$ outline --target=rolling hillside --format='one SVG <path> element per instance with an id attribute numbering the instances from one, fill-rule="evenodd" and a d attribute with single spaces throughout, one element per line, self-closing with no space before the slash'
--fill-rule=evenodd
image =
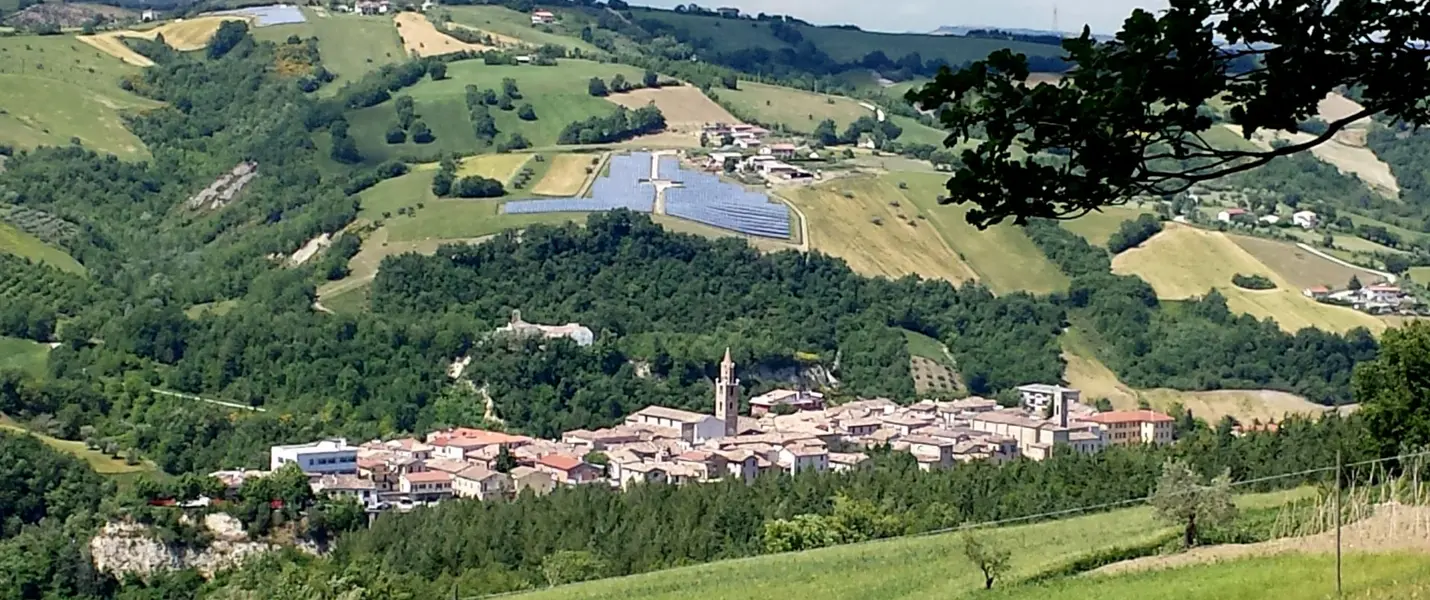
<path id="1" fill-rule="evenodd" d="M 1137 275 L 1147 281 L 1162 299 L 1175 300 L 1201 296 L 1215 288 L 1227 298 L 1229 309 L 1263 318 L 1273 318 L 1284 330 L 1293 331 L 1310 326 L 1332 331 L 1342 332 L 1357 327 L 1365 327 L 1376 333 L 1386 328 L 1384 321 L 1351 309 L 1320 304 L 1302 295 L 1301 289 L 1236 244 L 1225 234 L 1170 223 L 1164 230 L 1142 245 L 1118 255 L 1113 261 L 1114 273 Z M 1232 275 L 1239 274 L 1258 274 L 1269 278 L 1278 285 L 1274 290 L 1244 290 L 1231 284 Z"/>
<path id="2" fill-rule="evenodd" d="M 606 99 L 590 96 L 586 85 L 591 77 L 598 76 L 608 80 L 618 73 L 638 82 L 644 71 L 630 66 L 598 63 L 581 60 L 562 60 L 559 66 L 547 67 L 523 66 L 487 66 L 476 60 L 451 63 L 447 79 L 439 81 L 426 80 L 397 94 L 414 98 L 416 116 L 435 132 L 436 140 L 429 144 L 417 144 L 410 139 L 402 144 L 386 144 L 384 133 L 396 120 L 392 101 L 350 113 L 351 132 L 365 158 L 372 163 L 403 156 L 432 156 L 440 152 L 474 153 L 492 151 L 490 147 L 480 144 L 474 135 L 465 98 L 465 87 L 469 85 L 501 91 L 503 78 L 515 78 L 523 98 L 516 103 L 532 103 L 538 120 L 529 122 L 521 120 L 515 112 L 490 108 L 502 140 L 512 133 L 520 133 L 536 147 L 554 145 L 561 130 L 570 122 L 613 113 L 617 107 Z"/>
<path id="3" fill-rule="evenodd" d="M 861 600 L 870 598 L 939 599 L 981 597 L 982 578 L 975 567 L 964 557 L 961 534 L 954 533 L 888 540 L 728 561 L 558 587 L 516 596 L 524 600 L 671 600 L 700 597 L 710 600 L 785 600 L 795 598 L 821 598 L 835 600 Z M 1106 549 L 1127 547 L 1162 538 L 1171 531 L 1153 519 L 1150 508 L 1142 507 L 1051 522 L 985 530 L 1012 551 L 1012 579 L 1025 578 L 1056 567 L 1072 559 Z M 1237 502 L 1244 507 L 1276 507 L 1295 497 L 1293 493 L 1241 496 Z M 1395 574 L 1407 573 L 1426 562 L 1423 558 L 1390 571 Z"/>
<path id="4" fill-rule="evenodd" d="M 62 250 L 46 244 L 41 240 L 0 220 L 0 253 L 7 253 L 50 265 L 61 270 L 79 274 L 85 274 L 85 268 L 67 253 Z"/>
<path id="5" fill-rule="evenodd" d="M 125 127 L 122 116 L 125 112 L 155 108 L 157 103 L 119 89 L 119 78 L 138 72 L 137 68 L 68 36 L 0 36 L 0 144 L 10 144 L 20 148 L 31 148 L 41 145 L 69 145 L 74 138 L 85 146 L 130 160 L 149 158 L 143 143 Z"/>
<path id="6" fill-rule="evenodd" d="M 303 8 L 307 21 L 303 23 L 266 26 L 254 29 L 253 34 L 258 39 L 283 43 L 292 34 L 301 38 L 318 37 L 319 49 L 324 66 L 336 75 L 336 79 L 321 89 L 319 95 L 331 95 L 347 83 L 360 79 L 364 74 L 385 64 L 400 62 L 406 58 L 396 29 L 390 19 L 357 16 L 325 11 L 321 14 L 310 8 Z"/>
<path id="7" fill-rule="evenodd" d="M 857 62 L 872 52 L 879 51 L 894 60 L 911 53 L 919 53 L 924 60 L 941 59 L 955 65 L 984 58 L 993 51 L 1006 48 L 1032 56 L 1058 56 L 1061 51 L 1060 47 L 1038 44 L 953 36 L 877 33 L 839 27 L 819 27 L 807 25 L 792 25 L 802 38 L 838 62 Z M 741 20 L 633 6 L 631 13 L 636 22 L 647 19 L 655 20 L 685 31 L 690 39 L 707 40 L 709 49 L 721 52 L 762 49 L 774 52 L 784 49 L 793 49 L 798 43 L 791 43 L 789 36 L 777 37 L 769 21 Z"/>
<path id="8" fill-rule="evenodd" d="M 875 117 L 875 112 L 854 99 L 741 80 L 738 90 L 720 89 L 715 92 L 722 101 L 730 105 L 738 116 L 752 118 L 766 124 L 779 124 L 794 132 L 808 134 L 824 119 L 834 120 L 840 132 L 859 117 Z M 911 118 L 897 115 L 885 115 L 904 130 L 898 141 L 942 145 L 946 132 L 926 126 Z"/>

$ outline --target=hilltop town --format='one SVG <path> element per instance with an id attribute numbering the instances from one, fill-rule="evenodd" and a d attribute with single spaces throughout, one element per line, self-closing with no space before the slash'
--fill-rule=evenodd
<path id="1" fill-rule="evenodd" d="M 641 483 L 681 484 L 730 479 L 751 483 L 757 476 L 860 469 L 869 465 L 871 448 L 911 453 L 921 470 L 937 470 L 976 460 L 1004 463 L 1021 457 L 1041 462 L 1059 452 L 1095 453 L 1109 446 L 1172 443 L 1173 417 L 1151 410 L 1099 412 L 1080 402 L 1080 391 L 1056 385 L 1031 384 L 1019 388 L 1021 406 L 1005 408 L 992 400 L 977 397 L 901 405 L 887 398 L 860 399 L 829 406 L 820 392 L 779 389 L 748 399 L 749 415 L 740 415 L 740 386 L 729 352 L 725 353 L 714 388 L 713 415 L 651 405 L 628 416 L 623 424 L 606 429 L 565 431 L 561 438 L 549 440 L 466 427 L 431 431 L 423 438 L 380 439 L 352 446 L 343 438 L 272 447 L 270 468 L 276 470 L 292 463 L 309 475 L 314 492 L 358 499 L 369 509 L 405 508 L 450 498 L 507 499 L 525 492 L 544 494 L 564 485 L 605 485 L 622 488 Z M 213 473 L 232 487 L 263 473 L 255 470 Z"/>

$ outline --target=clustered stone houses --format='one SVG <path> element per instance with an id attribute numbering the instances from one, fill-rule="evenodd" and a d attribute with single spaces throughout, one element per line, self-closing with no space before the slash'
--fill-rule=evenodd
<path id="1" fill-rule="evenodd" d="M 541 495 L 561 485 L 597 484 L 625 488 L 637 483 L 688 483 L 732 478 L 747 482 L 766 474 L 854 470 L 870 464 L 866 449 L 885 446 L 913 454 L 922 470 L 942 469 L 973 460 L 1004 462 L 1022 457 L 1040 461 L 1058 452 L 1096 452 L 1107 446 L 1172 442 L 1172 417 L 1149 410 L 1098 413 L 1077 401 L 1077 389 L 1031 384 L 1020 389 L 1026 408 L 1005 409 L 992 400 L 975 397 L 945 402 L 925 401 L 904 407 L 888 399 L 863 399 L 828 407 L 821 393 L 781 389 L 750 399 L 751 416 L 739 415 L 740 388 L 728 350 L 715 385 L 715 415 L 654 406 L 630 414 L 621 425 L 603 429 L 566 431 L 558 441 L 468 428 L 454 428 L 430 433 L 422 440 L 407 438 L 349 446 L 343 439 L 272 448 L 271 469 L 294 462 L 311 475 L 316 491 L 355 497 L 375 509 L 461 497 L 483 499 L 507 498 L 527 490 Z M 504 453 L 517 465 L 500 473 L 497 462 Z"/>

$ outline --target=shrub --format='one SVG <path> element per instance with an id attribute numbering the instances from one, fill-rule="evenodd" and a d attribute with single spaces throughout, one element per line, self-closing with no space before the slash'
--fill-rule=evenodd
<path id="1" fill-rule="evenodd" d="M 406 131 L 402 128 L 400 124 L 393 124 L 386 133 L 385 137 L 387 144 L 400 144 L 405 142 L 407 138 Z"/>
<path id="2" fill-rule="evenodd" d="M 1268 278 L 1261 275 L 1253 274 L 1249 275 L 1238 273 L 1232 277 L 1233 284 L 1244 289 L 1257 290 L 1267 290 L 1277 288 L 1276 284 Z"/>

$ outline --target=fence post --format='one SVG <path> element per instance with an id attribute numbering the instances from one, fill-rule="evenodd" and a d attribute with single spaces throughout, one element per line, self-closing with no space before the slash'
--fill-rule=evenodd
<path id="1" fill-rule="evenodd" d="M 1342 486 L 1341 482 L 1342 462 L 1342 454 L 1338 448 L 1336 455 L 1335 484 L 1335 522 L 1336 532 L 1335 536 L 1336 546 L 1336 591 L 1337 597 L 1341 597 L 1343 592 L 1342 581 L 1342 515 L 1341 502 Z"/>

